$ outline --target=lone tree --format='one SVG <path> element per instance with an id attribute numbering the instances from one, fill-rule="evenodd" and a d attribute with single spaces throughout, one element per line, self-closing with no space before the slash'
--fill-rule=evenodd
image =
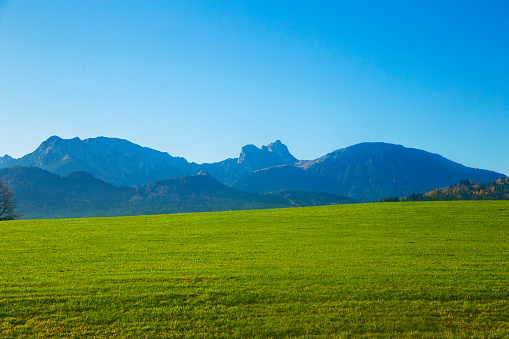
<path id="1" fill-rule="evenodd" d="M 21 216 L 16 209 L 16 200 L 13 191 L 10 189 L 0 180 L 0 221 L 7 220 L 12 220 Z"/>

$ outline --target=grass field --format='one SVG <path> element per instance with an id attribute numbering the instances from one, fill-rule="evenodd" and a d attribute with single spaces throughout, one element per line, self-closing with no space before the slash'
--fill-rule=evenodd
<path id="1" fill-rule="evenodd" d="M 452 337 L 509 338 L 509 202 L 460 202 L 382 203 L 290 209 L 115 218 L 21 221 L 0 222 L 0 338 L 160 338 L 327 338 L 388 337 L 435 338 Z"/>

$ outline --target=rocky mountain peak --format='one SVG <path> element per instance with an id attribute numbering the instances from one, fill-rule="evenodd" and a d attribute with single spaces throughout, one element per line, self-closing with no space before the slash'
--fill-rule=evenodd
<path id="1" fill-rule="evenodd" d="M 270 152 L 275 155 L 279 158 L 286 164 L 294 163 L 298 161 L 289 151 L 286 145 L 283 144 L 280 140 L 276 140 L 276 141 L 268 145 L 267 147 L 263 146 L 262 149 L 266 148 L 268 152 Z"/>
<path id="2" fill-rule="evenodd" d="M 241 152 L 238 159 L 238 163 L 244 163 L 255 157 L 259 155 L 261 150 L 257 147 L 254 145 L 250 144 L 242 147 Z"/>
<path id="3" fill-rule="evenodd" d="M 294 163 L 298 161 L 296 158 L 291 155 L 286 145 L 285 145 L 279 140 L 278 140 L 266 146 L 262 146 L 261 149 L 253 145 L 248 145 L 244 146 L 238 159 L 238 164 L 243 164 L 253 169 L 258 169 L 275 166 Z"/>

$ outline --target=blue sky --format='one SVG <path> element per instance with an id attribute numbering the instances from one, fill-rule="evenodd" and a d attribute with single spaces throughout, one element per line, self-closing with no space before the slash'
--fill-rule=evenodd
<path id="1" fill-rule="evenodd" d="M 489 169 L 509 174 L 509 65 L 509 1 L 136 1 L 0 0 L 0 153 L 20 157 L 32 151 L 49 136 L 90 138 L 99 136 L 118 137 L 200 163 L 217 161 L 236 156 L 244 144 L 265 145 L 280 138 L 298 159 L 313 159 L 340 148 L 367 141 L 383 141 L 426 150 L 469 166 Z"/>

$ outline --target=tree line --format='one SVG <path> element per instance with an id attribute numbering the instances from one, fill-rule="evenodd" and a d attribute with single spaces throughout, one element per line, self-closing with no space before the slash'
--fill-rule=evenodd
<path id="1" fill-rule="evenodd" d="M 390 202 L 425 201 L 441 201 L 464 200 L 509 200 L 509 178 L 505 178 L 501 179 L 496 179 L 490 183 L 478 184 L 468 179 L 461 180 L 458 185 L 435 189 L 425 193 L 412 193 L 405 197 L 393 197 L 381 198 L 378 202 Z"/>

